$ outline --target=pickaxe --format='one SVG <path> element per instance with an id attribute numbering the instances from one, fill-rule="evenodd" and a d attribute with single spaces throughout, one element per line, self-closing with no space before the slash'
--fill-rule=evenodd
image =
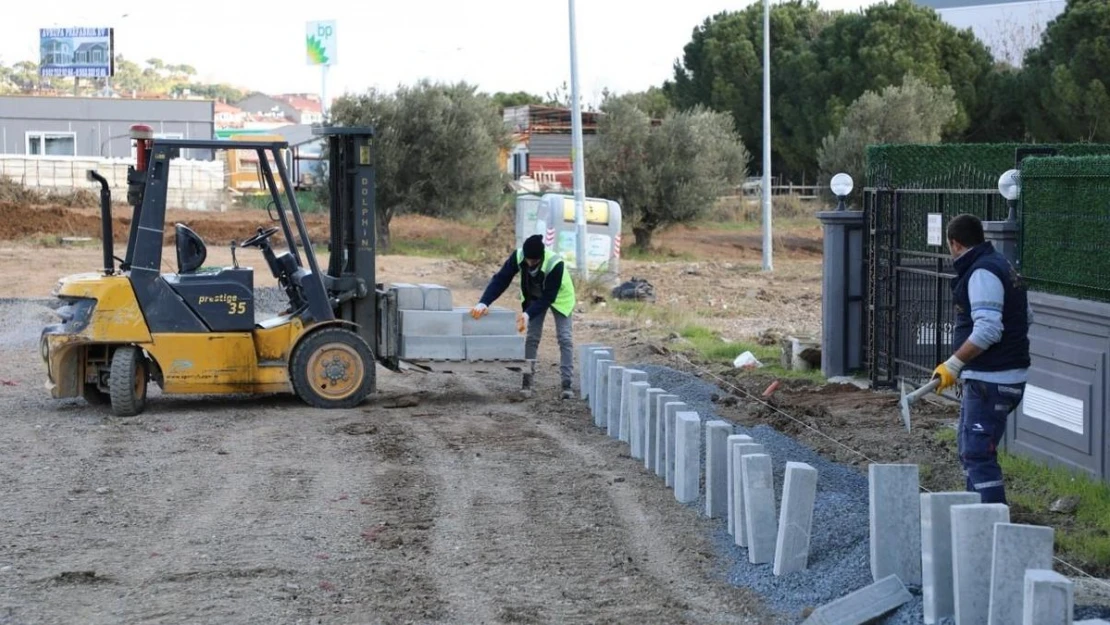
<path id="1" fill-rule="evenodd" d="M 906 392 L 905 381 L 903 380 L 901 388 L 901 398 L 900 403 L 902 419 L 907 431 L 910 432 L 910 405 L 916 402 L 922 396 L 936 389 L 940 382 L 940 378 L 935 378 L 927 384 L 908 394 Z"/>

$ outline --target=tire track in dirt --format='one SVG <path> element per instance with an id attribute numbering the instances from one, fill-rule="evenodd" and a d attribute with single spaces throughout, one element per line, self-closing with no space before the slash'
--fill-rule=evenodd
<path id="1" fill-rule="evenodd" d="M 485 397 L 487 401 L 451 414 L 429 411 L 426 405 L 410 410 L 405 422 L 425 450 L 423 459 L 442 484 L 431 554 L 444 597 L 450 602 L 450 622 L 517 623 L 592 622 L 601 614 L 614 622 L 764 623 L 748 616 L 756 603 L 747 592 L 710 579 L 688 554 L 696 529 L 676 525 L 677 537 L 670 537 L 669 514 L 649 514 L 637 494 L 647 483 L 628 484 L 608 448 L 564 431 L 564 424 L 544 422 L 536 402 L 515 405 L 497 401 L 495 393 L 511 388 L 499 381 L 488 386 L 471 376 L 454 381 L 452 389 L 427 403 L 443 404 L 456 395 Z M 691 540 L 680 534 L 689 528 Z M 675 506 L 676 515 L 689 514 Z M 563 401 L 558 408 L 574 405 Z"/>

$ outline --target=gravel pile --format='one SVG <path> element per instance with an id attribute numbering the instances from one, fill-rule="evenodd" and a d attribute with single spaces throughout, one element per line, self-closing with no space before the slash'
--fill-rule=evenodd
<path id="1" fill-rule="evenodd" d="M 775 481 L 776 510 L 780 509 L 785 465 L 786 461 L 805 462 L 819 471 L 808 569 L 780 577 L 774 577 L 771 564 L 754 565 L 748 562 L 746 549 L 736 546 L 723 518 L 712 538 L 719 555 L 727 561 L 727 579 L 735 585 L 750 588 L 760 594 L 772 609 L 801 622 L 804 608 L 815 608 L 873 583 L 870 571 L 868 479 L 866 475 L 853 468 L 829 462 L 812 450 L 767 426 L 749 428 L 734 424 L 734 434 L 747 434 L 764 446 L 772 459 Z M 647 373 L 650 384 L 678 396 L 704 420 L 721 419 L 714 411 L 713 394 L 723 394 L 718 388 L 691 375 L 662 366 L 647 365 L 634 367 Z M 919 587 L 907 586 L 913 596 L 912 600 L 875 623 L 885 625 L 915 625 L 923 622 L 922 601 Z M 1103 608 L 1077 606 L 1076 618 L 1106 618 L 1109 611 Z M 704 511 L 704 496 L 694 506 Z M 704 467 L 705 443 L 702 439 L 702 462 Z"/>

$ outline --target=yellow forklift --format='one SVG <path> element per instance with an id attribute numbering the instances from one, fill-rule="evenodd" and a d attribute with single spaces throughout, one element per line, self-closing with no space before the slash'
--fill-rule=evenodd
<path id="1" fill-rule="evenodd" d="M 54 398 L 83 397 L 91 403 L 109 403 L 115 416 L 134 416 L 144 410 L 149 382 L 157 383 L 165 394 L 217 395 L 291 392 L 315 408 L 355 407 L 376 389 L 376 362 L 398 371 L 399 319 L 395 294 L 375 283 L 375 179 L 372 128 L 324 127 L 313 131 L 327 141 L 330 201 L 330 257 L 327 273 L 320 268 L 281 153 L 288 147 L 285 141 L 247 141 L 155 139 L 151 127 L 139 124 L 130 129 L 137 148 L 137 160 L 128 170 L 128 200 L 133 212 L 124 258 L 113 256 L 111 196 L 107 180 L 95 171 L 88 171 L 89 179 L 100 183 L 104 269 L 62 278 L 55 289 L 60 321 L 43 329 L 40 350 L 47 369 L 47 387 Z M 272 205 L 270 227 L 260 227 L 237 247 L 258 249 L 288 300 L 288 308 L 276 317 L 255 322 L 254 272 L 236 261 L 236 243 L 231 241 L 232 267 L 206 267 L 207 246 L 198 234 L 183 224 L 175 225 L 177 273 L 161 272 L 169 172 L 181 150 L 254 150 Z M 279 232 L 287 249 L 278 253 L 270 242 Z"/>

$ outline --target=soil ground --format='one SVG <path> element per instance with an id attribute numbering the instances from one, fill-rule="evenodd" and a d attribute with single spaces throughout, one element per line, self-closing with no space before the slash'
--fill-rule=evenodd
<path id="1" fill-rule="evenodd" d="M 293 398 L 174 398 L 155 395 L 141 417 L 120 420 L 82 400 L 49 401 L 36 339 L 50 312 L 28 298 L 46 298 L 59 276 L 100 267 L 100 245 L 58 245 L 57 236 L 97 237 L 99 225 L 92 209 L 6 207 L 0 213 L 0 413 L 7 415 L 0 438 L 0 527 L 0 624 L 217 622 L 222 623 L 546 623 L 550 622 L 771 623 L 757 597 L 724 582 L 709 537 L 716 524 L 675 503 L 669 490 L 592 425 L 583 402 L 557 400 L 557 352 L 550 326 L 541 348 L 536 397 L 512 401 L 520 375 L 508 372 L 464 374 L 394 374 L 379 368 L 380 395 L 361 409 L 325 412 L 308 408 Z M 957 417 L 953 407 L 920 402 L 914 409 L 914 432 L 902 428 L 895 394 L 785 380 L 768 399 L 760 397 L 771 378 L 680 358 L 666 333 L 597 305 L 577 315 L 575 341 L 615 344 L 624 362 L 659 363 L 697 373 L 727 391 L 717 404 L 721 416 L 746 424 L 768 423 L 832 458 L 862 468 L 869 462 L 919 462 L 927 489 L 959 483 L 958 462 L 934 435 Z M 779 238 L 774 275 L 760 273 L 759 232 L 680 228 L 657 237 L 656 243 L 692 260 L 624 261 L 623 275 L 648 278 L 661 305 L 673 308 L 735 340 L 755 340 L 773 331 L 817 336 L 820 330 L 821 235 L 814 227 Z M 472 305 L 508 248 L 512 234 L 418 218 L 397 218 L 393 237 L 480 241 L 499 252 L 487 262 L 473 264 L 447 259 L 381 256 L 379 281 L 439 283 L 452 289 L 456 305 Z M 262 212 L 221 214 L 171 213 L 170 220 L 188 221 L 209 243 L 209 265 L 231 263 L 225 241 L 244 238 L 269 221 Z M 238 250 L 240 264 L 255 266 L 257 285 L 271 284 L 256 250 Z M 320 243 L 326 227 L 321 217 L 309 217 L 311 232 Z M 173 248 L 166 248 L 165 270 L 172 271 Z"/>

